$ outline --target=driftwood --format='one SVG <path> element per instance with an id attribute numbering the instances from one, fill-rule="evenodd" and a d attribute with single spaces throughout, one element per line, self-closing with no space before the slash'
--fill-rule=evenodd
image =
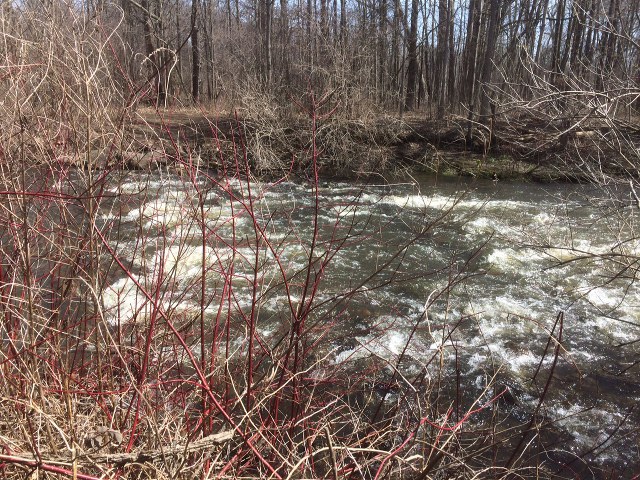
<path id="1" fill-rule="evenodd" d="M 78 453 L 74 460 L 80 462 L 85 461 L 95 464 L 108 464 L 119 466 L 131 463 L 140 463 L 149 462 L 163 458 L 193 453 L 224 444 L 233 438 L 234 432 L 230 430 L 209 435 L 185 445 L 180 445 L 145 451 L 126 453 Z M 48 458 L 41 457 L 38 459 L 32 454 L 0 455 L 0 461 L 28 465 L 71 465 L 74 461 L 71 452 L 66 456 L 62 457 Z"/>

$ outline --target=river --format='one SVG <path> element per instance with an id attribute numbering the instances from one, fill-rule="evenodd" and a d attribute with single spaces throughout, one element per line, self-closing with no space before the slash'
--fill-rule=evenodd
<path id="1" fill-rule="evenodd" d="M 104 203 L 100 221 L 111 229 L 118 255 L 130 262 L 133 278 L 147 285 L 160 268 L 173 276 L 161 298 L 165 309 L 185 315 L 202 308 L 212 320 L 219 314 L 224 282 L 231 274 L 234 290 L 228 308 L 257 318 L 257 332 L 265 344 L 280 338 L 298 304 L 312 300 L 308 323 L 319 368 L 312 374 L 321 378 L 327 369 L 374 357 L 401 369 L 400 376 L 408 382 L 418 374 L 448 379 L 443 387 L 465 409 L 499 391 L 509 390 L 500 401 L 504 425 L 527 424 L 534 414 L 541 426 L 538 437 L 549 463 L 566 464 L 583 475 L 591 469 L 614 469 L 623 477 L 639 472 L 638 410 L 633 408 L 640 399 L 640 291 L 636 281 L 640 249 L 637 231 L 638 210 L 624 189 L 609 196 L 597 187 L 559 184 L 549 185 L 419 177 L 397 184 L 321 182 L 318 189 L 303 181 L 272 183 L 183 178 L 175 174 L 151 175 L 133 173 L 110 190 L 119 200 Z M 145 300 L 130 277 L 114 274 L 102 295 L 106 317 L 112 325 L 122 325 L 146 315 Z M 199 281 L 205 271 L 208 302 L 200 303 Z M 385 386 L 379 394 L 391 401 L 403 391 Z M 303 289 L 311 257 L 310 283 L 317 279 L 317 291 Z M 247 339 L 238 327 L 237 345 Z M 289 290 L 283 287 L 282 277 L 288 278 Z M 203 250 L 202 227 L 207 239 Z"/>

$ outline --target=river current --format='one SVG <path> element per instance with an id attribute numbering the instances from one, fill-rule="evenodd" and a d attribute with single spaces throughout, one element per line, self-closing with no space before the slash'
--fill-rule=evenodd
<path id="1" fill-rule="evenodd" d="M 233 309 L 246 312 L 255 307 L 259 334 L 265 342 L 278 337 L 291 306 L 310 297 L 301 287 L 310 257 L 313 262 L 312 279 L 318 279 L 312 318 L 316 323 L 333 322 L 322 354 L 326 367 L 373 356 L 401 366 L 407 379 L 437 353 L 441 369 L 460 379 L 460 389 L 469 402 L 482 396 L 488 383 L 510 390 L 507 408 L 514 422 L 527 422 L 534 411 L 551 426 L 548 450 L 561 452 L 565 458 L 584 457 L 587 464 L 606 469 L 610 466 L 629 476 L 640 468 L 638 435 L 640 388 L 640 290 L 636 281 L 640 250 L 637 207 L 624 191 L 606 195 L 595 187 L 438 179 L 426 176 L 393 185 L 322 182 L 316 190 L 305 181 L 262 182 L 187 180 L 171 174 L 156 175 L 132 174 L 121 184 L 110 189 L 120 200 L 105 207 L 100 216 L 105 225 L 119 218 L 117 254 L 131 262 L 133 273 L 142 284 L 161 269 L 174 274 L 173 287 L 162 296 L 165 308 L 186 314 L 198 308 L 197 293 L 186 293 L 173 300 L 171 293 L 188 292 L 205 270 L 209 291 L 221 291 L 221 277 L 233 263 Z M 115 275 L 101 294 L 107 319 L 115 326 L 145 315 L 144 300 L 131 278 Z M 220 306 L 212 292 L 206 309 L 213 319 Z M 283 274 L 292 280 L 288 294 L 282 287 Z M 543 392 L 549 371 L 554 373 L 547 392 Z M 201 232 L 204 224 L 207 241 L 203 249 Z M 315 227 L 318 238 L 311 252 Z"/>

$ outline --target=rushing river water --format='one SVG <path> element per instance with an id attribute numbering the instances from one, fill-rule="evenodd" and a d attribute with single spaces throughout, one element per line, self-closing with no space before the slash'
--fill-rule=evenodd
<path id="1" fill-rule="evenodd" d="M 534 410 L 551 426 L 549 450 L 563 453 L 565 459 L 584 454 L 588 464 L 605 468 L 612 466 L 629 476 L 640 468 L 638 437 L 640 386 L 640 291 L 636 282 L 640 245 L 636 234 L 637 208 L 622 192 L 617 200 L 598 200 L 599 191 L 593 187 L 448 180 L 427 177 L 396 185 L 359 185 L 336 182 L 322 183 L 317 190 L 319 208 L 316 213 L 314 188 L 304 182 L 254 183 L 231 182 L 227 189 L 200 183 L 202 208 L 197 208 L 194 186 L 172 175 L 131 177 L 111 191 L 128 198 L 118 239 L 118 254 L 132 260 L 132 271 L 141 282 L 161 264 L 164 271 L 174 271 L 177 285 L 186 286 L 203 271 L 203 262 L 219 266 L 209 270 L 207 282 L 212 291 L 220 287 L 220 273 L 234 263 L 234 305 L 245 312 L 259 302 L 258 328 L 265 341 L 276 337 L 288 309 L 304 294 L 296 287 L 311 255 L 315 262 L 313 278 L 323 276 L 316 294 L 317 317 L 334 321 L 324 354 L 333 364 L 373 355 L 393 362 L 403 354 L 402 375 L 410 376 L 438 351 L 452 378 L 459 377 L 463 396 L 470 400 L 480 397 L 488 382 L 510 389 L 508 410 L 514 421 L 526 422 Z M 144 314 L 143 301 L 130 278 L 115 278 L 102 294 L 109 321 L 114 324 Z M 174 305 L 168 295 L 162 300 L 175 311 L 197 308 L 196 296 L 185 295 Z M 188 220 L 200 214 L 211 240 L 203 253 L 199 226 Z M 291 275 L 293 287 L 288 295 L 277 284 L 284 271 Z M 102 211 L 103 222 L 112 221 L 116 205 Z M 310 253 L 316 215 L 318 242 Z M 545 394 L 546 374 L 553 369 L 554 376 Z M 261 286 L 255 298 L 251 290 L 257 278 Z M 219 305 L 213 304 L 206 307 L 212 318 Z M 256 241 L 256 224 L 262 233 Z"/>

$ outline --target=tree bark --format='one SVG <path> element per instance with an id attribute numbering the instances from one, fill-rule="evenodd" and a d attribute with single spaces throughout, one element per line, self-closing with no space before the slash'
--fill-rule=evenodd
<path id="1" fill-rule="evenodd" d="M 280 0 L 280 40 L 279 38 L 280 46 L 279 45 L 280 53 L 280 60 L 279 70 L 286 83 L 289 83 L 289 28 L 289 17 L 287 0 Z"/>
<path id="2" fill-rule="evenodd" d="M 194 103 L 198 103 L 199 99 L 200 73 L 200 51 L 199 46 L 198 13 L 198 0 L 192 0 L 191 19 L 191 37 L 192 59 L 192 99 Z"/>
<path id="3" fill-rule="evenodd" d="M 468 34 L 465 51 L 466 76 L 463 87 L 463 96 L 470 110 L 475 103 L 474 99 L 476 76 L 476 70 L 478 58 L 479 37 L 482 6 L 482 0 L 471 0 L 469 11 L 467 30 Z"/>
<path id="4" fill-rule="evenodd" d="M 346 0 L 340 0 L 340 43 L 343 54 L 346 46 L 347 36 L 347 29 L 346 6 Z"/>
<path id="5" fill-rule="evenodd" d="M 411 3 L 410 26 L 409 30 L 407 50 L 407 62 L 408 60 L 407 73 L 405 110 L 410 111 L 415 107 L 417 76 L 418 65 L 417 62 L 417 41 L 418 7 L 418 0 L 412 0 Z"/>
<path id="6" fill-rule="evenodd" d="M 447 75 L 446 98 L 444 99 L 446 107 L 450 109 L 453 104 L 455 92 L 455 75 L 456 53 L 454 41 L 454 32 L 455 28 L 454 19 L 454 0 L 449 0 L 448 4 L 447 15 L 448 24 L 447 29 L 448 40 L 447 44 L 448 50 L 447 54 L 448 56 L 448 64 Z"/>
<path id="7" fill-rule="evenodd" d="M 480 112 L 483 122 L 487 122 L 491 114 L 490 98 L 488 94 L 487 89 L 492 77 L 494 69 L 495 52 L 497 43 L 497 38 L 499 30 L 498 26 L 500 9 L 500 0 L 489 0 L 489 24 L 487 30 L 487 37 L 481 77 L 481 87 L 482 89 L 480 107 Z"/>
<path id="8" fill-rule="evenodd" d="M 387 0 L 381 0 L 380 5 L 378 19 L 378 40 L 377 44 L 378 68 L 378 76 L 377 80 L 378 88 L 378 99 L 380 103 L 384 103 L 386 98 L 388 88 L 387 75 L 387 11 L 388 5 Z"/>

